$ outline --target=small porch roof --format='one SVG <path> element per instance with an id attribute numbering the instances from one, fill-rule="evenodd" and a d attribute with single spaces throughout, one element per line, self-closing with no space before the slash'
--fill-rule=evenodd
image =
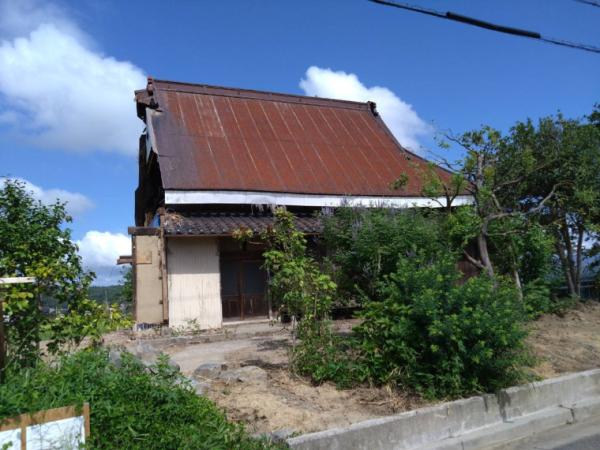
<path id="1" fill-rule="evenodd" d="M 163 227 L 166 236 L 231 236 L 235 230 L 242 228 L 251 230 L 255 233 L 261 233 L 274 224 L 274 216 L 270 213 L 254 213 L 221 212 L 187 213 L 167 212 L 163 217 Z M 295 223 L 297 230 L 307 234 L 319 234 L 323 228 L 319 218 L 309 214 L 295 214 Z"/>

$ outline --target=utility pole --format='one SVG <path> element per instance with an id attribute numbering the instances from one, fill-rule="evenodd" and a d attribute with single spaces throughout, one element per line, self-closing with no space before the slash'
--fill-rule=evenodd
<path id="1" fill-rule="evenodd" d="M 7 341 L 4 324 L 3 301 L 3 297 L 0 290 L 0 384 L 4 381 L 5 371 L 7 359 Z M 0 278 L 0 289 L 6 285 L 34 283 L 37 280 L 33 277 L 13 277 L 11 278 Z"/>

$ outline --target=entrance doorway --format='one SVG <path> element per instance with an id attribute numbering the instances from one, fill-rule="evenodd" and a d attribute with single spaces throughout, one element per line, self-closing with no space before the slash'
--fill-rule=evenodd
<path id="1" fill-rule="evenodd" d="M 269 313 L 266 291 L 267 285 L 266 273 L 262 268 L 263 261 L 260 255 L 247 254 L 243 252 L 233 254 L 227 253 L 221 255 L 220 267 L 221 279 L 221 292 L 223 321 L 229 321 L 242 320 L 250 318 L 266 317 Z"/>

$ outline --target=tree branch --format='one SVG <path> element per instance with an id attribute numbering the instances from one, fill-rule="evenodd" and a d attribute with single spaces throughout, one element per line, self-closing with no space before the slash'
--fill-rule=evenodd
<path id="1" fill-rule="evenodd" d="M 463 250 L 463 254 L 469 262 L 477 267 L 481 270 L 485 270 L 485 266 L 479 261 L 473 257 L 465 250 Z"/>

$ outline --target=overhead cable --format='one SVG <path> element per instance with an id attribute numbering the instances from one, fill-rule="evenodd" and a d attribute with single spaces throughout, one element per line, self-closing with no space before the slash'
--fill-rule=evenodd
<path id="1" fill-rule="evenodd" d="M 379 4 L 406 10 L 457 22 L 473 26 L 507 34 L 539 40 L 548 43 L 600 54 L 600 47 L 553 38 L 543 36 L 538 32 L 507 26 L 497 24 L 485 21 L 475 18 L 447 11 L 443 12 L 408 4 L 389 0 L 368 0 L 370 1 Z M 578 0 L 586 3 L 592 0 Z"/>

